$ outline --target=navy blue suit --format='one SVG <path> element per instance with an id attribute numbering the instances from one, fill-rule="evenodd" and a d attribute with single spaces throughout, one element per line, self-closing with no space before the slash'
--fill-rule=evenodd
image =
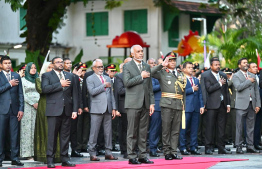
<path id="1" fill-rule="evenodd" d="M 187 84 L 185 89 L 186 91 L 186 103 L 185 107 L 186 123 L 186 129 L 181 129 L 180 134 L 180 150 L 185 150 L 186 148 L 186 131 L 190 129 L 190 150 L 192 151 L 196 149 L 198 144 L 197 143 L 197 139 L 198 129 L 200 114 L 200 108 L 205 106 L 204 105 L 202 95 L 201 87 L 197 78 L 193 77 L 192 81 L 199 87 L 198 91 L 193 91 L 191 84 L 191 83 L 188 78 L 187 80 Z"/>
<path id="2" fill-rule="evenodd" d="M 12 87 L 8 81 L 5 75 L 2 70 L 2 72 L 0 72 L 0 162 L 4 160 L 4 147 L 6 138 L 6 133 L 9 132 L 11 137 L 10 139 L 11 143 L 10 145 L 11 147 L 11 159 L 14 160 L 18 160 L 19 145 L 18 140 L 18 120 L 17 116 L 19 111 L 24 111 L 24 99 L 22 85 L 21 79 L 19 75 L 17 73 L 11 72 L 11 76 L 10 78 L 19 80 L 19 85 L 15 86 Z M 9 128 L 9 131 L 6 131 L 6 128 Z"/>
<path id="3" fill-rule="evenodd" d="M 254 140 L 253 142 L 254 146 L 259 146 L 257 145 L 261 144 L 261 127 L 262 115 L 262 111 L 260 108 L 260 110 L 256 115 L 255 125 L 254 130 Z M 262 100 L 262 82 L 261 84 L 262 80 L 262 76 L 258 75 L 259 80 L 259 84 L 258 82 L 259 85 L 260 97 Z M 262 72 L 262 70 L 261 72 L 260 75 Z"/>
<path id="4" fill-rule="evenodd" d="M 155 110 L 153 114 L 150 118 L 149 135 L 149 140 L 150 152 L 155 153 L 157 149 L 157 145 L 160 139 L 161 129 L 162 122 L 161 119 L 161 109 L 159 105 L 159 104 L 161 97 L 161 93 L 160 84 L 158 80 L 154 78 L 152 78 L 152 83 L 154 95 L 155 101 Z"/>

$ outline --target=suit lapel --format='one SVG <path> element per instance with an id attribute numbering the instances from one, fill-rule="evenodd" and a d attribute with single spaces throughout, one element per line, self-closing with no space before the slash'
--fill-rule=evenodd
<path id="1" fill-rule="evenodd" d="M 53 69 L 51 72 L 53 76 L 56 80 L 56 81 L 60 81 L 57 75 Z"/>
<path id="2" fill-rule="evenodd" d="M 210 69 L 210 75 L 212 79 L 218 83 L 217 79 L 216 78 L 211 71 Z"/>
<path id="3" fill-rule="evenodd" d="M 134 60 L 133 60 L 131 61 L 130 61 L 133 68 L 136 70 L 138 74 L 141 74 Z M 143 66 L 142 64 L 142 68 L 143 70 Z"/>

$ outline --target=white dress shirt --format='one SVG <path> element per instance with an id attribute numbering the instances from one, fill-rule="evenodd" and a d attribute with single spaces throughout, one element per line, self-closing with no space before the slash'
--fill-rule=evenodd
<path id="1" fill-rule="evenodd" d="M 190 78 L 192 78 L 192 82 L 194 86 L 194 80 L 192 76 L 187 76 L 186 74 L 186 76 L 190 83 L 191 85 L 191 82 Z M 194 92 L 194 88 L 192 87 L 193 92 Z"/>
<path id="2" fill-rule="evenodd" d="M 9 73 L 10 79 L 11 80 L 12 79 L 11 76 L 11 71 L 7 72 L 3 70 L 2 70 L 4 74 L 8 81 L 7 74 L 8 73 Z M 9 81 L 9 83 L 11 86 L 12 87 L 11 83 Z"/>
<path id="3" fill-rule="evenodd" d="M 60 76 L 58 71 L 54 70 L 58 77 L 60 80 Z M 63 71 L 61 71 L 63 81 L 64 79 L 65 81 L 65 77 Z"/>

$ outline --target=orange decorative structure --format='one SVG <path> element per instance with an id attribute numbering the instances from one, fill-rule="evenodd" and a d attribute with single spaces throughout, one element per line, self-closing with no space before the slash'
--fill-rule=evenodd
<path id="1" fill-rule="evenodd" d="M 184 36 L 184 40 L 183 38 L 178 45 L 178 46 L 177 50 L 172 51 L 179 54 L 179 56 L 186 56 L 192 53 L 203 53 L 204 51 L 204 47 L 199 45 L 200 37 L 198 33 L 198 31 L 193 32 L 190 30 L 188 35 Z M 207 50 L 208 52 L 208 48 L 207 46 Z"/>
<path id="2" fill-rule="evenodd" d="M 132 46 L 137 44 L 141 46 L 146 48 L 147 50 L 146 54 L 148 60 L 149 53 L 149 49 L 150 45 L 147 45 L 146 42 L 144 42 L 138 33 L 133 31 L 128 31 L 126 32 L 125 32 L 119 36 L 116 36 L 112 41 L 112 45 L 107 45 L 108 51 L 108 57 L 111 57 L 111 48 L 124 48 L 125 50 L 126 51 L 124 53 L 126 58 L 127 54 L 127 48 L 133 47 Z"/>

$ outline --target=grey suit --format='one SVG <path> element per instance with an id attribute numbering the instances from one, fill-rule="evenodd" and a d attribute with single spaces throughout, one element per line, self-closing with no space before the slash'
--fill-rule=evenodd
<path id="1" fill-rule="evenodd" d="M 90 156 L 95 156 L 96 154 L 95 147 L 97 143 L 97 140 L 101 124 L 102 124 L 103 121 L 104 132 L 105 144 L 106 155 L 111 155 L 112 153 L 111 151 L 112 147 L 112 124 L 111 113 L 113 109 L 116 110 L 115 101 L 112 88 L 105 88 L 98 76 L 94 73 L 94 74 L 88 77 L 86 81 L 87 83 L 87 88 L 90 95 L 90 107 L 91 107 L 90 111 L 91 117 L 91 125 L 89 141 L 89 150 Z M 109 76 L 105 76 L 101 75 L 103 76 L 105 81 L 107 82 L 111 82 Z"/>
<path id="2" fill-rule="evenodd" d="M 123 81 L 126 88 L 125 103 L 125 107 L 127 110 L 127 118 L 128 122 L 127 135 L 127 151 L 129 159 L 133 159 L 137 157 L 135 150 L 136 146 L 138 142 L 138 147 L 140 152 L 139 154 L 139 158 L 146 158 L 146 144 L 148 127 L 149 119 L 149 109 L 150 105 L 155 103 L 154 99 L 154 95 L 153 93 L 151 76 L 148 78 L 143 79 L 139 70 L 134 60 L 132 60 L 124 65 L 123 70 Z M 142 66 L 142 70 L 145 70 L 151 73 L 150 66 L 143 62 Z"/>
<path id="3" fill-rule="evenodd" d="M 235 75 L 234 73 L 232 80 L 236 90 L 236 98 L 235 102 L 236 114 L 236 146 L 240 146 L 243 142 L 242 132 L 243 120 L 247 121 L 246 122 L 246 128 L 247 138 L 246 140 L 249 148 L 253 146 L 253 137 L 255 118 L 255 107 L 261 107 L 260 95 L 258 85 L 256 81 L 253 83 L 249 80 L 247 80 L 242 71 L 238 71 Z M 248 76 L 253 77 L 251 78 L 256 78 L 254 74 L 248 72 Z M 250 101 L 250 98 L 252 98 L 252 101 Z"/>

